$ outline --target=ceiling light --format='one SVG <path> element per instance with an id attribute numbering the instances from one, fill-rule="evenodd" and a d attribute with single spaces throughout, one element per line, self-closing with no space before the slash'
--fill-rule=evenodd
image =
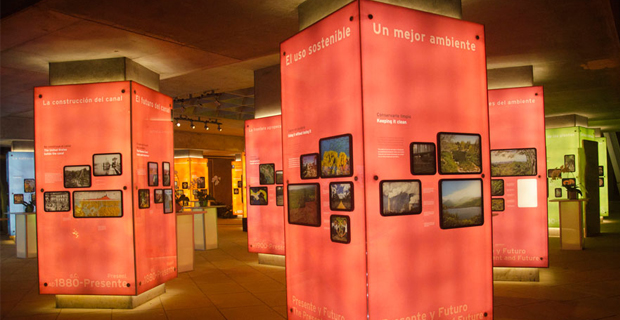
<path id="1" fill-rule="evenodd" d="M 209 130 L 208 124 L 205 122 L 204 128 L 205 130 Z"/>
<path id="2" fill-rule="evenodd" d="M 195 129 L 195 124 L 194 126 L 193 121 L 190 121 L 190 127 L 193 129 Z"/>
<path id="3" fill-rule="evenodd" d="M 222 129 L 219 123 L 218 125 L 218 131 L 222 131 Z"/>
<path id="4" fill-rule="evenodd" d="M 176 126 L 178 127 L 182 126 L 181 125 L 178 119 L 176 121 Z"/>

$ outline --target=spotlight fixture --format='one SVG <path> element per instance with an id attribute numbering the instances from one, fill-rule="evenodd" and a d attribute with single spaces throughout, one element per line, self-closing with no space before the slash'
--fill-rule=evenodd
<path id="1" fill-rule="evenodd" d="M 217 125 L 217 130 L 222 131 L 222 126 L 221 128 L 222 123 L 217 120 L 213 119 L 202 120 L 199 116 L 198 119 L 195 119 L 182 115 L 181 116 L 173 118 L 177 127 L 181 127 L 181 121 L 188 121 L 190 124 L 191 129 L 195 129 L 196 127 L 195 123 L 203 123 L 204 125 L 204 130 L 210 130 L 209 124 Z"/>

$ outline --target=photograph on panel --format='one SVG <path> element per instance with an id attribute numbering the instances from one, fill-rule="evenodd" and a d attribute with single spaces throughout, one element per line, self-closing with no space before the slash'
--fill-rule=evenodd
<path id="1" fill-rule="evenodd" d="M 94 176 L 113 176 L 122 174 L 122 158 L 120 153 L 111 153 L 109 154 L 97 154 L 93 155 L 93 172 Z"/>
<path id="2" fill-rule="evenodd" d="M 382 181 L 380 184 L 380 193 L 381 197 L 380 206 L 380 212 L 382 216 L 388 216 L 418 214 L 422 212 L 421 199 L 421 182 L 418 180 L 396 180 L 392 181 Z"/>
<path id="3" fill-rule="evenodd" d="M 504 194 L 504 180 L 500 179 L 492 179 L 491 182 L 491 196 L 503 196 Z"/>
<path id="4" fill-rule="evenodd" d="M 250 187 L 250 205 L 267 205 L 268 203 L 268 188 L 266 187 Z"/>
<path id="5" fill-rule="evenodd" d="M 163 189 L 155 189 L 154 192 L 154 203 L 163 203 Z"/>
<path id="6" fill-rule="evenodd" d="M 164 213 L 172 213 L 173 211 L 173 191 L 170 189 L 164 189 Z"/>
<path id="7" fill-rule="evenodd" d="M 150 189 L 141 189 L 139 190 L 138 191 L 138 200 L 139 208 L 142 209 L 150 208 Z"/>
<path id="8" fill-rule="evenodd" d="M 86 188 L 91 187 L 91 167 L 88 165 L 82 165 L 78 166 L 64 166 L 64 188 Z"/>
<path id="9" fill-rule="evenodd" d="M 44 192 L 44 211 L 49 212 L 66 212 L 70 210 L 70 193 L 66 191 L 60 191 L 56 192 Z"/>
<path id="10" fill-rule="evenodd" d="M 483 210 L 482 187 L 482 180 L 478 179 L 471 180 L 441 180 L 440 183 L 440 224 L 442 229 L 446 229 L 464 227 L 483 225 Z"/>
<path id="11" fill-rule="evenodd" d="M 330 229 L 331 241 L 335 242 L 348 244 L 351 240 L 350 231 L 350 216 L 335 215 L 331 215 L 330 218 Z"/>
<path id="12" fill-rule="evenodd" d="M 261 185 L 274 184 L 275 184 L 275 164 L 271 163 L 267 164 L 259 164 L 259 182 Z"/>
<path id="13" fill-rule="evenodd" d="M 438 144 L 440 160 L 439 163 L 439 170 L 441 174 L 457 174 L 482 173 L 481 164 L 481 136 L 477 134 L 439 133 L 438 136 Z"/>
<path id="14" fill-rule="evenodd" d="M 284 187 L 282 186 L 276 186 L 276 205 L 279 206 L 284 206 Z"/>
<path id="15" fill-rule="evenodd" d="M 289 223 L 310 226 L 321 226 L 320 211 L 320 203 L 319 184 L 292 184 L 287 187 L 288 193 L 288 213 Z"/>
<path id="16" fill-rule="evenodd" d="M 354 206 L 353 197 L 353 182 L 334 182 L 329 184 L 330 192 L 330 209 L 334 211 L 352 211 Z"/>
<path id="17" fill-rule="evenodd" d="M 162 165 L 162 185 L 165 186 L 170 186 L 171 181 L 170 168 L 170 163 L 168 162 L 163 162 Z"/>
<path id="18" fill-rule="evenodd" d="M 537 166 L 536 149 L 532 148 L 526 149 L 517 149 L 495 150 L 491 150 L 491 176 L 495 177 L 516 176 L 533 176 L 537 175 Z"/>
<path id="19" fill-rule="evenodd" d="M 352 176 L 353 173 L 351 153 L 352 147 L 352 136 L 349 134 L 320 139 L 319 143 L 321 162 L 321 171 L 320 176 L 323 178 Z"/>
<path id="20" fill-rule="evenodd" d="M 504 206 L 505 206 L 503 198 L 499 198 L 495 199 L 491 199 L 491 210 L 494 211 L 504 211 Z"/>
<path id="21" fill-rule="evenodd" d="M 275 172 L 276 185 L 277 184 L 283 184 L 283 171 L 281 170 L 279 170 Z"/>
<path id="22" fill-rule="evenodd" d="M 436 148 L 434 143 L 417 143 L 415 142 L 410 144 L 410 168 L 411 174 L 416 175 L 434 175 L 436 172 Z"/>
<path id="23" fill-rule="evenodd" d="M 148 162 L 147 166 L 148 168 L 148 185 L 151 186 L 158 186 L 159 184 L 158 169 L 158 163 L 154 162 Z"/>
<path id="24" fill-rule="evenodd" d="M 312 154 L 306 154 L 300 156 L 300 163 L 301 168 L 300 169 L 301 179 L 314 179 L 318 178 L 318 170 L 319 156 L 316 152 Z"/>
<path id="25" fill-rule="evenodd" d="M 569 155 L 565 155 L 564 158 L 564 167 L 567 172 L 575 172 L 575 155 L 573 154 Z"/>
<path id="26" fill-rule="evenodd" d="M 24 179 L 24 192 L 27 193 L 31 193 L 35 192 L 35 187 L 36 189 L 35 183 L 35 179 Z"/>
<path id="27" fill-rule="evenodd" d="M 121 217 L 123 213 L 122 206 L 122 192 L 119 190 L 110 190 L 108 191 L 77 191 L 73 192 L 73 216 L 81 218 L 96 217 Z"/>

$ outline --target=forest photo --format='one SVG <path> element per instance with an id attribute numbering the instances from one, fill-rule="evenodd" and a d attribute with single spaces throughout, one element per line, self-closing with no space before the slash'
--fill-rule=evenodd
<path id="1" fill-rule="evenodd" d="M 476 173 L 481 173 L 481 139 L 480 135 L 474 134 L 461 134 L 439 133 L 438 137 L 439 155 L 440 155 L 439 170 L 441 174 L 453 174 Z"/>
<path id="2" fill-rule="evenodd" d="M 441 228 L 445 229 L 483 225 L 483 219 L 482 184 L 482 180 L 444 180 L 440 181 L 441 196 L 440 219 Z"/>
<path id="3" fill-rule="evenodd" d="M 64 166 L 64 188 L 86 188 L 91 186 L 91 167 L 88 165 L 84 165 L 80 166 Z"/>
<path id="4" fill-rule="evenodd" d="M 491 176 L 495 177 L 516 176 L 533 176 L 537 174 L 537 170 L 536 149 L 532 148 L 528 149 L 496 150 L 491 150 Z"/>
<path id="5" fill-rule="evenodd" d="M 296 185 L 288 185 L 288 216 L 290 224 L 295 224 L 311 226 L 321 226 L 320 213 L 320 205 L 319 184 L 298 184 Z"/>

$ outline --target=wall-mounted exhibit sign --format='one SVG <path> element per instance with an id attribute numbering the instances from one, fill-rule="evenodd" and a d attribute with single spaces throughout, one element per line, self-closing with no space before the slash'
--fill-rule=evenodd
<path id="1" fill-rule="evenodd" d="M 36 203 L 36 184 L 35 175 L 34 152 L 7 152 L 7 177 L 9 192 L 9 212 L 14 213 L 26 212 L 28 208 L 36 211 L 36 207 L 28 207 L 27 204 Z M 15 235 L 15 219 L 14 215 L 8 215 L 9 223 L 9 235 Z"/>
<path id="2" fill-rule="evenodd" d="M 39 207 L 37 228 L 39 255 L 39 291 L 43 294 L 75 294 L 136 295 L 176 277 L 176 243 L 170 240 L 176 238 L 175 217 L 172 213 L 173 196 L 171 182 L 173 155 L 173 141 L 171 115 L 171 98 L 134 82 L 124 82 L 42 87 L 35 88 L 35 149 L 37 190 L 42 194 L 36 199 Z"/>
<path id="3" fill-rule="evenodd" d="M 245 121 L 245 177 L 248 189 L 247 197 L 248 252 L 285 255 L 284 243 L 284 224 L 283 207 L 284 197 L 283 190 L 284 180 L 282 168 L 282 146 L 281 115 Z"/>
<path id="4" fill-rule="evenodd" d="M 546 188 L 547 181 L 544 108 L 543 87 L 525 87 L 519 88 L 492 90 L 488 91 L 491 151 L 491 163 L 493 214 L 493 264 L 497 267 L 548 267 L 547 193 Z"/>
<path id="5" fill-rule="evenodd" d="M 244 178 L 244 156 L 241 161 L 235 161 L 231 162 L 232 189 L 233 194 L 232 195 L 233 214 L 245 216 L 245 209 L 244 188 L 243 184 Z"/>
<path id="6" fill-rule="evenodd" d="M 431 319 L 436 318 L 493 319 L 490 171 L 484 30 L 481 25 L 370 1 L 359 1 L 346 6 L 281 44 L 283 168 L 287 183 L 284 188 L 288 319 Z"/>

